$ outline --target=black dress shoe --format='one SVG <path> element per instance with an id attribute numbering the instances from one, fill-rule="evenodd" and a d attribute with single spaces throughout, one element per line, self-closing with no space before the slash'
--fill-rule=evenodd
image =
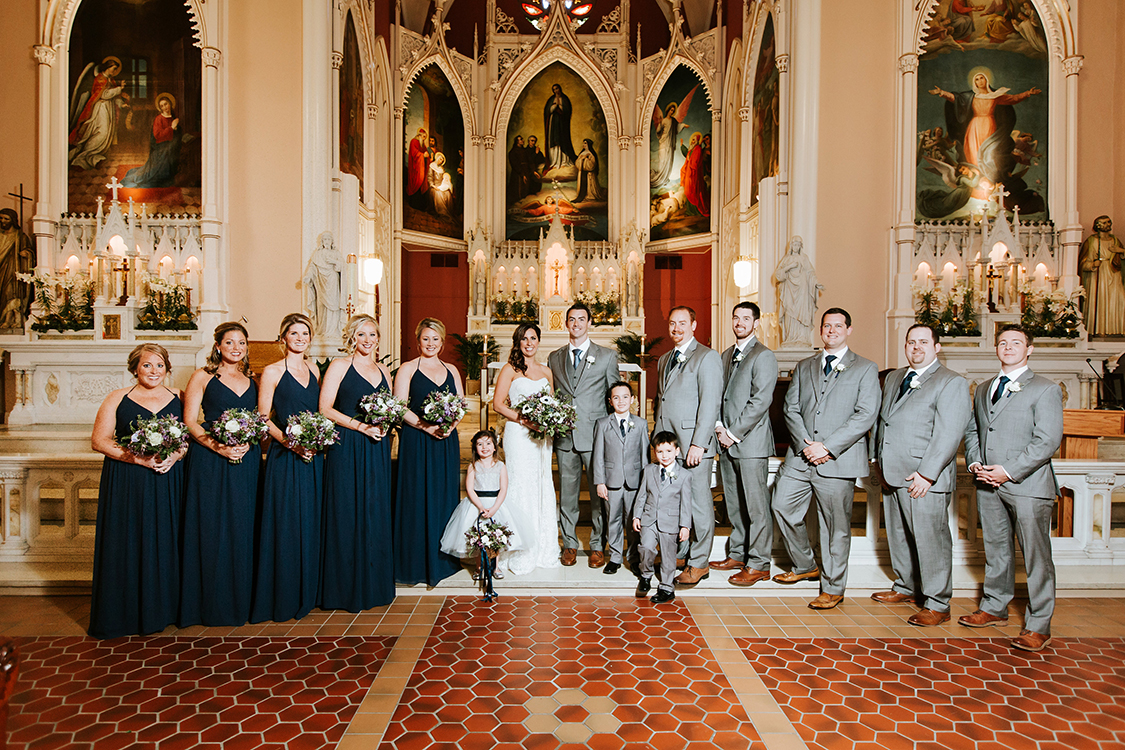
<path id="1" fill-rule="evenodd" d="M 603 567 L 603 574 L 612 575 L 617 573 L 621 567 L 621 563 L 609 562 Z"/>
<path id="2" fill-rule="evenodd" d="M 651 577 L 639 577 L 636 592 L 636 598 L 644 598 L 651 589 Z"/>
<path id="3" fill-rule="evenodd" d="M 675 599 L 675 594 L 674 590 L 658 589 L 656 594 L 649 599 L 652 604 L 661 604 L 670 602 Z"/>

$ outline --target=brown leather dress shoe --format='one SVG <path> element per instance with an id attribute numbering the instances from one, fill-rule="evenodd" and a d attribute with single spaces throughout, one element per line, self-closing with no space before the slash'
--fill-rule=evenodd
<path id="1" fill-rule="evenodd" d="M 710 569 L 723 571 L 740 569 L 744 567 L 744 563 L 729 557 L 728 557 L 721 561 L 710 561 L 708 565 Z"/>
<path id="2" fill-rule="evenodd" d="M 950 612 L 940 612 L 926 608 L 923 609 L 911 616 L 907 621 L 910 625 L 925 627 L 937 626 L 949 621 L 951 617 Z"/>
<path id="3" fill-rule="evenodd" d="M 1011 644 L 1014 648 L 1031 652 L 1037 652 L 1042 650 L 1053 640 L 1049 634 L 1041 634 L 1033 631 L 1023 630 L 1019 636 L 1013 640 Z"/>
<path id="4" fill-rule="evenodd" d="M 676 558 L 676 566 L 677 570 L 683 570 L 686 565 L 686 559 L 682 558 Z"/>
<path id="5" fill-rule="evenodd" d="M 1008 624 L 1008 618 L 995 616 L 981 610 L 978 610 L 968 615 L 965 615 L 959 618 L 958 623 L 963 626 L 977 628 L 981 628 L 991 626 L 1003 626 Z"/>
<path id="6" fill-rule="evenodd" d="M 766 581 L 770 579 L 770 575 L 769 571 L 760 571 L 746 567 L 728 578 L 728 582 L 734 585 L 741 586 L 750 586 L 761 581 Z"/>
<path id="7" fill-rule="evenodd" d="M 695 585 L 709 577 L 709 568 L 697 568 L 690 566 L 685 567 L 683 572 L 674 579 L 676 584 L 687 586 Z"/>
<path id="8" fill-rule="evenodd" d="M 820 572 L 818 568 L 814 568 L 813 570 L 805 573 L 797 573 L 793 571 L 787 571 L 773 577 L 774 582 L 785 584 L 794 584 L 803 580 L 819 580 Z"/>
<path id="9" fill-rule="evenodd" d="M 594 550 L 590 554 L 588 560 L 588 566 L 591 568 L 600 568 L 605 565 L 605 560 L 603 552 Z"/>
<path id="10" fill-rule="evenodd" d="M 577 550 L 572 548 L 564 548 L 560 557 L 561 564 L 564 566 L 571 566 L 575 565 L 577 557 Z"/>
<path id="11" fill-rule="evenodd" d="M 875 601 L 887 604 L 895 604 L 905 602 L 915 603 L 915 596 L 912 594 L 906 594 L 892 590 L 873 593 L 870 598 Z"/>
<path id="12" fill-rule="evenodd" d="M 822 593 L 808 604 L 809 608 L 817 610 L 826 610 L 834 608 L 840 604 L 844 600 L 844 595 L 835 595 L 821 592 Z"/>

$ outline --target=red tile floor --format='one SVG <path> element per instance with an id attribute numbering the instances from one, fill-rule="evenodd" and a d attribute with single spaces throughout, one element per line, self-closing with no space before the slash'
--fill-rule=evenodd
<path id="1" fill-rule="evenodd" d="M 15 636 L 23 653 L 10 722 L 10 747 L 163 750 L 170 748 L 505 748 L 723 748 L 778 750 L 824 749 L 1083 750 L 1125 746 L 1125 599 L 1059 599 L 1054 623 L 1055 643 L 1040 655 L 1013 652 L 1006 644 L 1021 628 L 1018 606 L 1008 628 L 976 631 L 951 624 L 922 630 L 904 624 L 910 607 L 890 607 L 855 596 L 830 613 L 811 612 L 802 598 L 688 595 L 661 609 L 627 596 L 506 596 L 489 606 L 470 596 L 403 594 L 392 605 L 360 614 L 315 612 L 300 622 L 213 629 L 169 629 L 159 636 L 97 642 L 80 635 L 89 611 L 85 597 L 0 597 L 0 633 Z M 954 616 L 972 611 L 975 601 L 955 599 Z"/>

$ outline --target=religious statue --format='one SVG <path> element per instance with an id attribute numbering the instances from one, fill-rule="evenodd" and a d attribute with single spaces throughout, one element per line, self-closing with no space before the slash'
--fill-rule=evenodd
<path id="1" fill-rule="evenodd" d="M 628 315 L 634 317 L 638 316 L 639 302 L 639 284 L 637 263 L 634 261 L 630 261 L 627 271 L 626 292 L 626 306 L 628 311 Z"/>
<path id="2" fill-rule="evenodd" d="M 30 285 L 18 279 L 17 274 L 30 272 L 34 265 L 34 256 L 30 239 L 22 230 L 15 209 L 0 209 L 0 329 L 23 329 L 25 318 L 28 312 L 31 293 Z"/>
<path id="3" fill-rule="evenodd" d="M 307 292 L 307 307 L 314 326 L 314 334 L 327 336 L 331 338 L 341 336 L 344 325 L 342 298 L 343 294 L 343 260 L 334 245 L 332 234 L 326 231 L 319 236 L 317 248 L 310 260 L 303 279 Z"/>
<path id="4" fill-rule="evenodd" d="M 1125 333 L 1125 292 L 1121 269 L 1125 248 L 1112 232 L 1112 222 L 1109 216 L 1103 215 L 1095 219 L 1093 225 L 1094 232 L 1081 245 L 1079 263 L 1085 294 L 1083 310 L 1087 332 L 1091 335 L 1116 335 Z"/>
<path id="5" fill-rule="evenodd" d="M 803 240 L 799 235 L 791 239 L 786 253 L 776 267 L 774 275 L 779 294 L 782 335 L 782 345 L 791 344 L 799 346 L 812 346 L 813 319 L 820 291 L 825 288 L 818 283 L 814 268 L 806 255 L 802 254 Z"/>
<path id="6" fill-rule="evenodd" d="M 486 280 L 485 261 L 479 258 L 475 264 L 474 287 L 474 315 L 479 316 L 485 315 L 487 309 Z"/>

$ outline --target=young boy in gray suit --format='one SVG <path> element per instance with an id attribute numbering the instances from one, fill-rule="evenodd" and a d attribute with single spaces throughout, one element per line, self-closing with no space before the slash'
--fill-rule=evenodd
<path id="1" fill-rule="evenodd" d="M 673 577 L 676 573 L 676 559 L 677 543 L 688 539 L 692 522 L 692 502 L 691 475 L 677 459 L 680 454 L 680 443 L 674 432 L 658 431 L 652 439 L 657 461 L 645 467 L 643 478 L 643 491 L 639 493 L 633 511 L 633 528 L 640 533 L 640 577 L 635 596 L 643 597 L 650 591 L 655 559 L 658 547 L 661 558 L 660 579 L 657 593 L 649 600 L 655 605 L 675 600 Z"/>
<path id="2" fill-rule="evenodd" d="M 609 561 L 603 569 L 603 574 L 616 574 L 622 565 L 628 511 L 633 508 L 647 458 L 647 423 L 629 412 L 634 399 L 630 385 L 625 381 L 616 381 L 609 390 L 608 400 L 613 413 L 595 421 L 594 430 L 591 471 L 597 494 L 605 504 L 606 545 Z M 630 539 L 630 556 L 635 572 L 637 556 L 634 539 Z"/>

